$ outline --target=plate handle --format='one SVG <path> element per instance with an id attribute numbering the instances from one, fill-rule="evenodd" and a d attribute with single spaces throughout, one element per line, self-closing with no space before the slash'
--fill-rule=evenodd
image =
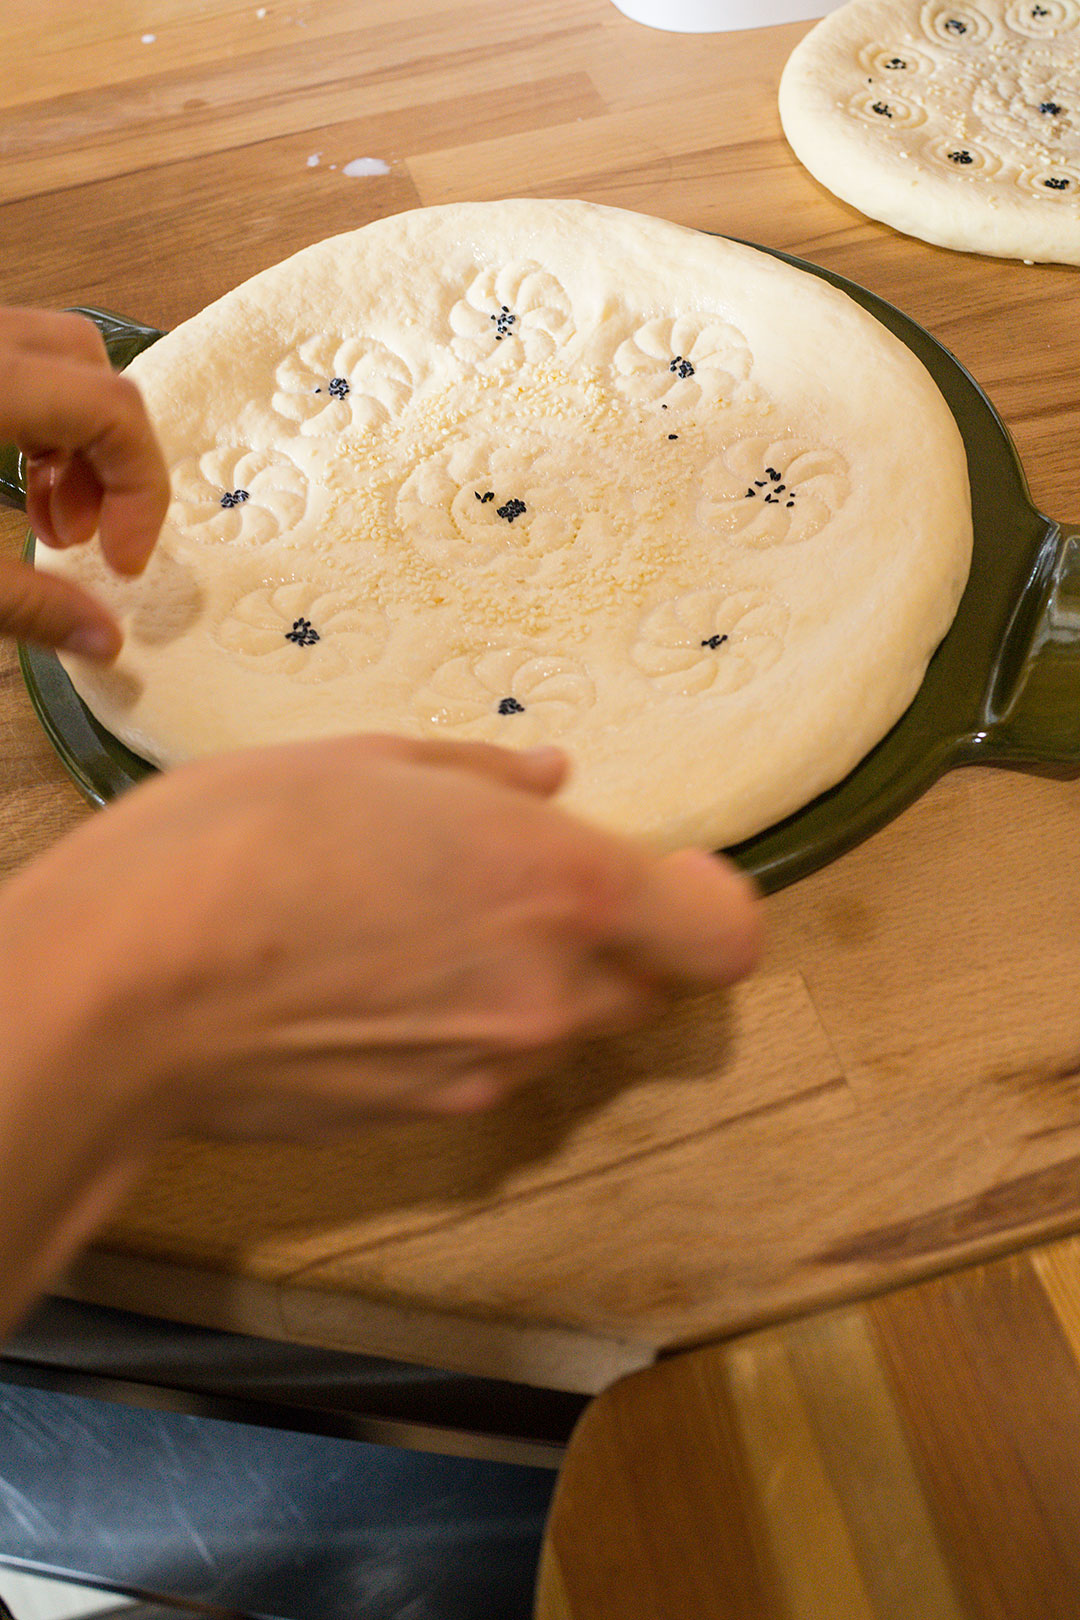
<path id="1" fill-rule="evenodd" d="M 113 366 L 119 370 L 127 366 L 136 355 L 163 335 L 161 329 L 147 326 L 110 311 L 89 307 L 77 307 L 70 311 L 88 317 L 100 330 Z M 16 445 L 0 444 L 0 505 L 20 510 L 25 509 L 24 458 Z"/>
<path id="2" fill-rule="evenodd" d="M 1006 631 L 987 693 L 983 730 L 971 739 L 967 757 L 972 762 L 1009 766 L 1051 776 L 1070 777 L 1080 774 L 1080 524 L 1049 524 L 1047 535 Z"/>

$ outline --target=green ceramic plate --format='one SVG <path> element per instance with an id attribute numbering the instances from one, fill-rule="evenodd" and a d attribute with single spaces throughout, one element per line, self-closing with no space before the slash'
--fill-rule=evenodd
<path id="1" fill-rule="evenodd" d="M 1031 502 L 1019 462 L 1003 423 L 969 373 L 923 329 L 872 293 L 814 265 L 777 253 L 849 294 L 909 346 L 933 375 L 961 429 L 968 454 L 976 542 L 970 579 L 952 628 L 933 658 L 916 699 L 894 728 L 845 780 L 794 815 L 730 851 L 768 892 L 798 879 L 860 842 L 898 814 L 946 770 L 965 763 L 998 764 L 1066 778 L 1080 774 L 1080 531 L 1039 514 Z M 40 719 L 67 770 L 89 800 L 102 805 L 148 775 L 152 768 L 101 727 L 78 698 L 53 654 L 25 645 L 19 650 L 26 684 Z M 86 310 L 102 329 L 114 364 L 123 365 L 162 334 L 105 312 Z M 0 499 L 22 505 L 23 489 L 18 453 L 0 448 Z"/>

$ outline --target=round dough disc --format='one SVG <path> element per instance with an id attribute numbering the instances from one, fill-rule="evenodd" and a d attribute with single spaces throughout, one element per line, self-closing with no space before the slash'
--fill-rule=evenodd
<path id="1" fill-rule="evenodd" d="M 797 158 L 837 197 L 900 231 L 941 246 L 1030 261 L 1080 263 L 1080 0 L 981 0 L 953 5 L 947 0 L 851 0 L 812 29 L 791 54 L 782 76 L 778 100 L 784 131 Z"/>
<path id="2" fill-rule="evenodd" d="M 166 766 L 215 749 L 360 730 L 568 749 L 574 768 L 563 801 L 577 812 L 665 847 L 730 845 L 780 819 L 844 777 L 906 709 L 957 606 L 970 564 L 971 520 L 963 440 L 932 379 L 910 351 L 844 294 L 762 252 L 648 217 L 579 202 L 515 200 L 410 211 L 315 245 L 247 282 L 157 342 L 130 366 L 156 421 L 172 471 L 174 502 L 149 568 L 137 582 L 117 580 L 92 546 L 37 557 L 99 593 L 123 620 L 126 644 L 112 669 L 65 658 L 78 692 L 104 724 L 143 757 Z"/>

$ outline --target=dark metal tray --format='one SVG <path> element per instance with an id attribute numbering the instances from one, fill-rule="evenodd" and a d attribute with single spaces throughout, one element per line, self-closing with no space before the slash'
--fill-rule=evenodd
<path id="1" fill-rule="evenodd" d="M 1080 775 L 1080 532 L 1075 525 L 1056 522 L 1034 508 L 1009 434 L 987 397 L 964 367 L 924 329 L 876 295 L 848 280 L 790 255 L 775 253 L 793 266 L 814 273 L 846 293 L 904 342 L 930 371 L 959 425 L 967 451 L 972 495 L 975 542 L 970 578 L 953 625 L 931 662 L 917 697 L 897 724 L 844 780 L 797 813 L 728 852 L 769 892 L 802 877 L 862 841 L 902 811 L 948 769 L 967 763 L 994 764 L 1065 778 Z M 78 698 L 54 654 L 25 644 L 19 651 L 30 698 L 66 769 L 89 800 L 102 805 L 145 777 L 153 769 L 100 726 Z M 163 334 L 111 313 L 90 309 L 116 365 L 121 367 Z M 24 498 L 21 461 L 13 447 L 0 448 L 0 501 L 21 506 Z"/>

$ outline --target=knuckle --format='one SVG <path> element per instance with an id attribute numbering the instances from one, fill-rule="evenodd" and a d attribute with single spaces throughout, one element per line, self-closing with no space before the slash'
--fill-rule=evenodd
<path id="1" fill-rule="evenodd" d="M 614 860 L 606 847 L 601 848 L 598 839 L 597 844 L 579 845 L 569 852 L 561 867 L 558 893 L 569 917 L 581 938 L 593 945 L 599 944 L 611 935 L 630 901 L 634 890 L 634 878 L 629 864 Z"/>
<path id="2" fill-rule="evenodd" d="M 99 329 L 91 319 L 74 311 L 61 311 L 53 316 L 54 329 L 57 336 L 71 349 L 97 359 L 108 357 Z"/>

